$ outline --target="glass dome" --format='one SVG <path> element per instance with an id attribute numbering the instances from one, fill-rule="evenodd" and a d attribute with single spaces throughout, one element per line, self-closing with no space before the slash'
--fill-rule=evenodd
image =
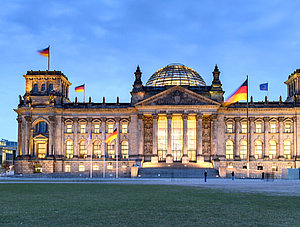
<path id="1" fill-rule="evenodd" d="M 169 85 L 180 85 L 201 86 L 206 86 L 206 84 L 202 77 L 195 71 L 192 69 L 181 64 L 170 64 L 165 67 L 160 69 L 153 74 L 148 81 L 147 80 L 146 86 L 153 86 L 153 87 Z"/>

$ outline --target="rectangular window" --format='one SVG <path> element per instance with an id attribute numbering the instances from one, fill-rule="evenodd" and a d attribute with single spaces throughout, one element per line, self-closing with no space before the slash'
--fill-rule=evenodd
<path id="1" fill-rule="evenodd" d="M 291 124 L 290 123 L 286 123 L 285 126 L 284 132 L 287 133 L 291 133 Z"/>
<path id="2" fill-rule="evenodd" d="M 270 132 L 272 133 L 276 133 L 276 123 L 271 123 L 270 126 Z"/>
<path id="3" fill-rule="evenodd" d="M 187 145 L 188 152 L 188 156 L 190 161 L 196 161 L 196 117 L 194 116 L 189 116 L 187 122 L 187 133 L 188 147 Z"/>
<path id="4" fill-rule="evenodd" d="M 67 124 L 67 133 L 72 133 L 72 125 L 71 124 Z"/>
<path id="5" fill-rule="evenodd" d="M 242 123 L 241 126 L 241 132 L 243 133 L 247 133 L 247 123 Z"/>
<path id="6" fill-rule="evenodd" d="M 94 133 L 100 133 L 100 125 L 99 124 L 95 124 L 94 127 Z"/>
<path id="7" fill-rule="evenodd" d="M 127 133 L 127 124 L 122 124 L 121 128 L 122 126 L 122 133 Z"/>
<path id="8" fill-rule="evenodd" d="M 173 116 L 172 119 L 171 138 L 172 136 L 172 147 L 173 161 L 181 161 L 182 156 L 183 142 L 183 124 L 182 117 L 180 116 Z"/>
<path id="9" fill-rule="evenodd" d="M 83 165 L 79 165 L 79 170 L 80 172 L 84 172 L 85 170 L 85 166 Z"/>
<path id="10" fill-rule="evenodd" d="M 80 133 L 86 133 L 86 125 L 85 124 L 81 124 L 80 127 Z"/>
<path id="11" fill-rule="evenodd" d="M 228 123 L 227 126 L 227 133 L 233 133 L 233 124 L 232 123 Z"/>
<path id="12" fill-rule="evenodd" d="M 107 128 L 108 126 L 108 131 L 106 132 L 110 134 L 113 133 L 114 129 L 114 125 L 112 124 L 108 124 Z"/>
<path id="13" fill-rule="evenodd" d="M 65 172 L 71 172 L 71 166 L 70 165 L 66 165 L 65 168 Z"/>
<path id="14" fill-rule="evenodd" d="M 165 161 L 166 159 L 167 141 L 167 118 L 164 116 L 159 116 L 158 120 L 157 133 L 158 151 L 158 157 L 159 161 Z"/>
<path id="15" fill-rule="evenodd" d="M 262 124 L 260 123 L 256 123 L 256 131 L 255 129 L 256 133 L 262 133 Z"/>

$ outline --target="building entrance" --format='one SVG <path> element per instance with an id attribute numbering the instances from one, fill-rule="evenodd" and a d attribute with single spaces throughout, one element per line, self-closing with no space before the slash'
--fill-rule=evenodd
<path id="1" fill-rule="evenodd" d="M 173 155 L 173 161 L 176 162 L 180 162 L 182 158 L 182 150 L 174 150 L 172 151 Z"/>

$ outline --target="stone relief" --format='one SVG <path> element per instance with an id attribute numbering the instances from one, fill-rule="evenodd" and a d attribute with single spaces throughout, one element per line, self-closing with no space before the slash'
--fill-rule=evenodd
<path id="1" fill-rule="evenodd" d="M 144 154 L 147 155 L 151 155 L 153 150 L 152 148 L 153 146 L 153 118 L 151 117 L 145 117 L 143 118 L 144 124 Z"/>
<path id="2" fill-rule="evenodd" d="M 209 117 L 203 117 L 202 122 L 202 150 L 203 154 L 209 155 L 211 150 L 211 118 Z"/>

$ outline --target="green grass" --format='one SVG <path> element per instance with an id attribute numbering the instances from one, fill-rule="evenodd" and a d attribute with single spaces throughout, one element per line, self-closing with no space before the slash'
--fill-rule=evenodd
<path id="1" fill-rule="evenodd" d="M 300 197 L 274 196 L 268 196 L 263 194 L 243 193 L 231 193 L 194 187 L 148 185 L 103 184 L 28 184 L 0 184 L 0 226 L 60 226 L 64 225 L 75 226 L 89 225 L 94 226 L 207 226 L 300 226 Z"/>

